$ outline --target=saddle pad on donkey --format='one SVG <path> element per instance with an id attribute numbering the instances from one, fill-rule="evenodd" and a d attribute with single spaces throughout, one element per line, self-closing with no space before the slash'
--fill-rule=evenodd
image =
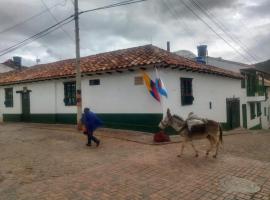
<path id="1" fill-rule="evenodd" d="M 193 120 L 189 120 L 187 121 L 188 129 L 190 133 L 199 132 L 205 132 L 206 128 L 206 123 L 205 125 L 204 121 L 196 119 L 191 119 Z"/>

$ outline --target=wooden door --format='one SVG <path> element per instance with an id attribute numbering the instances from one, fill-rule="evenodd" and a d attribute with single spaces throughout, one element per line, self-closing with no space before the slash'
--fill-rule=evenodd
<path id="1" fill-rule="evenodd" d="M 228 126 L 230 129 L 234 129 L 240 127 L 240 100 L 236 98 L 232 98 L 234 99 L 227 99 L 227 122 Z"/>
<path id="2" fill-rule="evenodd" d="M 30 93 L 28 92 L 23 92 L 21 93 L 22 105 L 22 121 L 25 122 L 31 121 L 30 120 Z"/>
<path id="3" fill-rule="evenodd" d="M 247 128 L 247 109 L 246 104 L 242 104 L 242 111 L 243 123 L 243 127 L 246 128 Z"/>

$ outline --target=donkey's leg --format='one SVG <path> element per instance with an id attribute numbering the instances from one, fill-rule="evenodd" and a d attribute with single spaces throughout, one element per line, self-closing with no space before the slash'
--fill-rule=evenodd
<path id="1" fill-rule="evenodd" d="M 215 144 L 216 148 L 215 153 L 213 156 L 213 158 L 217 158 L 217 157 L 219 146 L 220 140 L 219 142 L 218 133 L 215 138 Z"/>
<path id="2" fill-rule="evenodd" d="M 190 143 L 192 147 L 195 152 L 195 157 L 198 157 L 199 156 L 198 151 L 195 147 L 191 139 L 190 142 Z"/>
<path id="3" fill-rule="evenodd" d="M 181 151 L 179 155 L 176 156 L 181 157 L 183 154 L 183 150 L 184 152 L 185 145 L 187 141 L 186 137 L 185 136 L 181 146 Z"/>
<path id="4" fill-rule="evenodd" d="M 208 141 L 209 139 L 210 145 L 209 149 L 207 149 L 206 154 L 206 156 L 208 156 L 210 151 L 213 149 L 213 142 L 214 144 L 213 137 L 210 135 L 208 135 L 207 137 Z"/>

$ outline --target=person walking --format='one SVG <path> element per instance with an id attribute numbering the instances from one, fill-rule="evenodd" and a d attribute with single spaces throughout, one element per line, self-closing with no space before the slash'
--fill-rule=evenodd
<path id="1" fill-rule="evenodd" d="M 100 144 L 100 140 L 98 139 L 94 136 L 94 132 L 97 128 L 102 126 L 103 124 L 103 122 L 99 119 L 95 113 L 91 112 L 89 108 L 84 108 L 84 113 L 82 117 L 82 122 L 84 125 L 86 129 L 87 138 L 88 138 L 87 146 L 91 146 L 91 141 L 93 140 L 96 144 L 97 148 Z"/>

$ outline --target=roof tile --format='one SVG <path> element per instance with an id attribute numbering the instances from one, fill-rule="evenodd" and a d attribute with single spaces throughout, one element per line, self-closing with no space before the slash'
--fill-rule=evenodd
<path id="1" fill-rule="evenodd" d="M 194 61 L 187 59 L 173 53 L 168 52 L 152 45 L 147 45 L 126 49 L 103 53 L 86 57 L 82 57 L 80 61 L 82 73 L 95 73 L 103 71 L 132 68 L 133 67 L 154 64 L 173 65 L 177 67 L 182 67 L 193 70 L 198 70 L 202 72 L 215 74 L 229 77 L 234 78 L 241 78 L 241 75 L 237 73 L 219 68 L 207 65 L 199 64 Z M 68 59 L 51 63 L 38 65 L 24 69 L 20 71 L 15 71 L 4 73 L 0 75 L 0 85 L 10 84 L 14 83 L 40 80 L 63 77 L 66 76 L 74 76 L 76 71 L 75 70 L 75 59 Z"/>

